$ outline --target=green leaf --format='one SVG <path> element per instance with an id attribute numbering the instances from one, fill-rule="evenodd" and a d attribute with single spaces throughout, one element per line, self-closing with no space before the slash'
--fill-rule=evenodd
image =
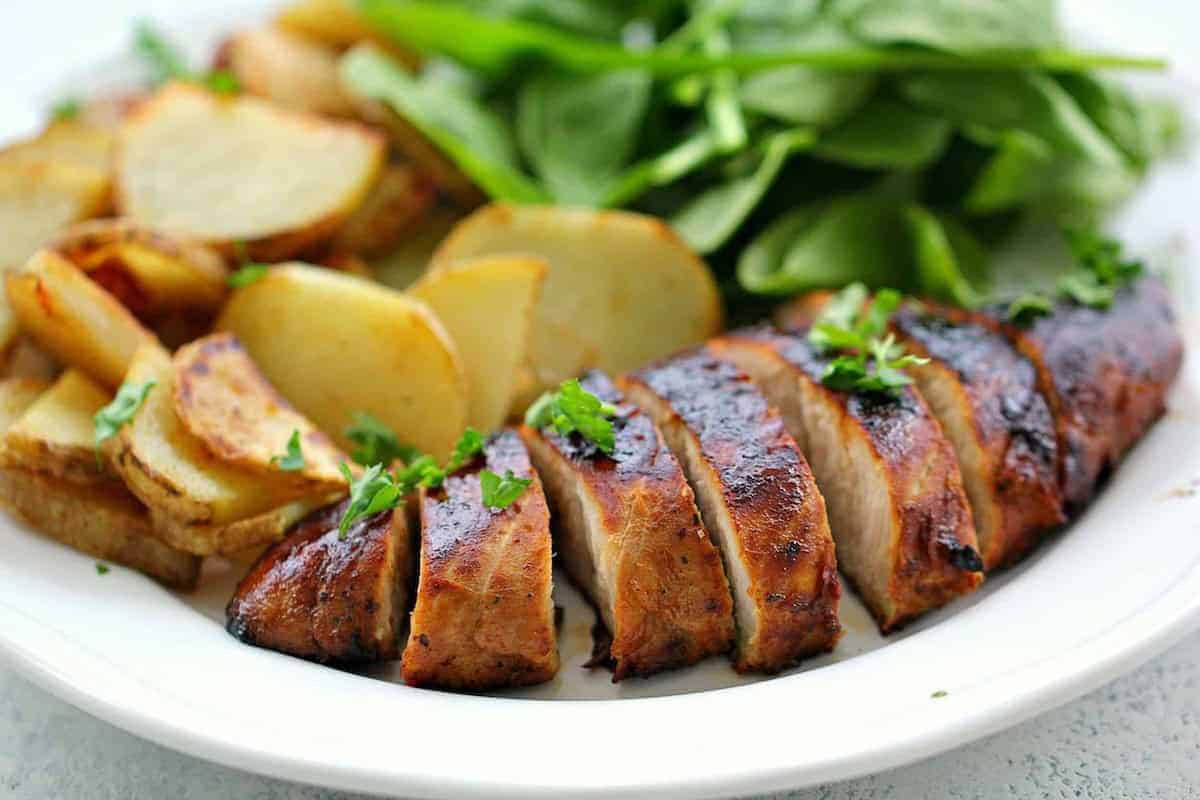
<path id="1" fill-rule="evenodd" d="M 53 105 L 51 109 L 51 115 L 53 119 L 57 121 L 74 119 L 78 116 L 81 110 L 82 106 L 81 102 L 76 98 L 64 98 Z"/>
<path id="2" fill-rule="evenodd" d="M 740 257 L 737 270 L 739 282 L 747 291 L 758 294 L 787 295 L 860 281 L 872 286 L 911 284 L 911 259 L 907 230 L 899 210 L 900 200 L 885 193 L 863 192 L 800 208 L 778 219 L 753 241 Z"/>
<path id="3" fill-rule="evenodd" d="M 605 206 L 623 206 L 636 199 L 650 189 L 672 183 L 700 168 L 718 154 L 718 149 L 710 131 L 705 130 L 686 138 L 670 149 L 658 155 L 635 164 L 624 172 L 613 184 L 604 202 Z"/>
<path id="4" fill-rule="evenodd" d="M 651 82 L 649 74 L 641 71 L 622 71 L 597 75 L 576 76 L 560 73 L 544 72 L 520 85 L 517 97 L 516 128 L 522 151 L 556 202 L 570 205 L 602 206 L 633 154 L 649 103 Z"/>
<path id="5" fill-rule="evenodd" d="M 376 464 L 365 471 L 359 478 L 355 480 L 347 465 L 341 464 L 341 471 L 350 485 L 349 500 L 339 524 L 339 539 L 344 540 L 348 534 L 350 526 L 360 519 L 395 507 L 403 501 L 403 493 L 392 475 L 384 470 L 382 464 Z"/>
<path id="6" fill-rule="evenodd" d="M 352 460 L 361 465 L 370 467 L 379 464 L 388 466 L 398 459 L 409 464 L 421 455 L 414 447 L 401 443 L 395 433 L 384 423 L 372 415 L 360 411 L 353 414 L 353 424 L 346 429 L 344 435 L 357 446 L 351 453 Z"/>
<path id="7" fill-rule="evenodd" d="M 214 70 L 203 77 L 203 83 L 207 88 L 216 93 L 230 95 L 239 93 L 242 89 L 240 81 L 235 74 L 227 70 Z"/>
<path id="8" fill-rule="evenodd" d="M 282 471 L 290 472 L 303 470 L 306 464 L 301 447 L 300 432 L 294 429 L 286 445 L 286 454 L 273 456 L 270 462 Z"/>
<path id="9" fill-rule="evenodd" d="M 461 436 L 456 445 L 449 461 L 445 468 L 445 473 L 452 473 L 468 463 L 477 455 L 483 451 L 486 441 L 483 435 L 469 426 Z"/>
<path id="10" fill-rule="evenodd" d="M 397 475 L 396 481 L 402 490 L 403 495 L 419 487 L 430 488 L 436 488 L 442 485 L 448 473 L 439 466 L 434 458 L 427 454 L 422 454 L 406 465 Z"/>
<path id="11" fill-rule="evenodd" d="M 115 436 L 120 428 L 132 420 L 137 411 L 141 407 L 149 393 L 157 384 L 153 379 L 140 384 L 126 381 L 120 386 L 112 401 L 94 414 L 94 442 L 98 452 L 103 442 Z"/>
<path id="12" fill-rule="evenodd" d="M 506 470 L 506 474 L 502 477 L 489 470 L 485 469 L 479 473 L 482 501 L 486 507 L 496 510 L 506 509 L 520 497 L 532 483 L 532 479 L 517 478 L 511 470 Z"/>
<path id="13" fill-rule="evenodd" d="M 151 73 L 153 83 L 158 84 L 174 79 L 190 79 L 192 74 L 183 55 L 168 41 L 157 32 L 148 22 L 142 21 L 135 26 L 134 50 L 147 66 Z"/>
<path id="14" fill-rule="evenodd" d="M 884 95 L 878 96 L 837 127 L 822 136 L 813 148 L 813 154 L 820 158 L 866 169 L 915 169 L 928 165 L 940 156 L 948 144 L 952 130 L 951 124 L 946 120 L 914 108 L 893 98 Z"/>
<path id="15" fill-rule="evenodd" d="M 100 562 L 96 562 L 95 567 L 97 574 L 102 576 L 108 574 L 110 571 L 110 567 L 105 564 Z"/>
<path id="16" fill-rule="evenodd" d="M 719 152 L 726 154 L 734 153 L 745 147 L 749 140 L 746 124 L 738 97 L 738 75 L 730 70 L 717 70 L 708 79 L 709 87 L 705 108 L 713 138 Z M 731 48 L 727 34 L 722 30 L 711 31 L 704 41 L 704 52 L 710 55 L 717 56 L 728 54 Z"/>
<path id="17" fill-rule="evenodd" d="M 1059 280 L 1058 287 L 1060 292 L 1082 305 L 1098 309 L 1106 309 L 1110 308 L 1115 298 L 1115 290 L 1113 286 L 1100 281 L 1096 274 L 1085 270 L 1076 270 L 1064 274 Z"/>
<path id="18" fill-rule="evenodd" d="M 987 253 L 983 246 L 960 224 L 948 217 L 941 217 L 920 206 L 912 205 L 904 211 L 913 239 L 917 275 L 922 294 L 953 303 L 966 308 L 975 308 L 985 300 L 985 293 L 974 286 L 972 279 L 978 280 L 986 273 Z"/>
<path id="19" fill-rule="evenodd" d="M 615 447 L 615 434 L 611 418 L 616 415 L 616 409 L 583 388 L 578 379 L 570 379 L 561 383 L 557 391 L 545 393 L 528 408 L 525 417 L 526 424 L 539 430 L 551 427 L 565 437 L 575 432 L 607 454 L 612 454 Z"/>
<path id="20" fill-rule="evenodd" d="M 685 241 L 702 254 L 715 251 L 733 235 L 763 198 L 790 156 L 811 146 L 816 139 L 812 129 L 802 128 L 773 134 L 765 140 L 762 153 L 756 165 L 748 174 L 729 180 L 706 191 L 685 205 L 671 220 L 672 225 Z"/>
<path id="21" fill-rule="evenodd" d="M 1008 319 L 1019 326 L 1026 327 L 1039 317 L 1050 315 L 1053 311 L 1054 305 L 1051 299 L 1042 294 L 1034 293 L 1025 293 L 1012 300 L 1008 305 L 1006 315 Z"/>
<path id="22" fill-rule="evenodd" d="M 1168 150 L 1179 127 L 1169 122 L 1164 125 L 1163 107 L 1147 102 L 1139 102 L 1122 86 L 1098 76 L 1083 74 L 1064 74 L 1056 78 L 1100 129 L 1118 146 L 1133 165 L 1140 169 Z M 1168 104 L 1169 113 L 1177 114 L 1177 110 Z"/>
<path id="23" fill-rule="evenodd" d="M 969 53 L 976 50 L 1001 49 L 1011 50 L 1054 47 L 1060 42 L 1053 0 L 833 0 L 830 10 L 834 16 L 842 18 L 851 32 L 862 39 L 873 43 L 918 45 L 946 51 Z"/>
<path id="24" fill-rule="evenodd" d="M 232 288 L 242 288 L 251 285 L 266 276 L 269 270 L 269 265 L 258 263 L 245 263 L 237 270 L 229 274 L 227 279 L 228 285 Z"/>
<path id="25" fill-rule="evenodd" d="M 412 77 L 382 53 L 368 48 L 360 48 L 350 52 L 341 62 L 342 77 L 356 94 L 386 102 L 392 109 L 426 136 L 486 193 L 495 199 L 526 203 L 544 202 L 549 199 L 544 190 L 520 171 L 513 139 L 503 120 L 461 89 L 444 81 L 423 81 Z"/>
<path id="26" fill-rule="evenodd" d="M 796 125 L 833 126 L 848 117 L 867 100 L 875 88 L 877 81 L 875 76 L 869 73 L 831 73 L 804 67 L 785 67 L 752 74 L 743 80 L 739 89 L 739 99 L 747 110 Z"/>
<path id="27" fill-rule="evenodd" d="M 1049 171 L 1055 168 L 1054 150 L 1040 138 L 1023 130 L 1010 130 L 997 133 L 976 127 L 967 128 L 968 137 L 982 144 L 996 148 L 994 154 L 990 157 L 969 189 L 963 201 L 964 208 L 972 213 L 987 214 L 1014 208 L 1028 202 L 1045 191 Z"/>

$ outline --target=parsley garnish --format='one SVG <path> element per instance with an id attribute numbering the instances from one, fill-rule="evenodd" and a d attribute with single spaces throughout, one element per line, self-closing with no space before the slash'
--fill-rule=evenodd
<path id="1" fill-rule="evenodd" d="M 80 113 L 82 106 L 80 100 L 73 98 L 66 98 L 54 104 L 51 109 L 51 115 L 54 120 L 68 120 L 76 118 Z"/>
<path id="2" fill-rule="evenodd" d="M 550 427 L 564 437 L 576 432 L 606 454 L 611 455 L 615 448 L 615 435 L 611 419 L 617 412 L 613 406 L 600 400 L 597 396 L 585 390 L 576 378 L 561 382 L 558 391 L 545 393 L 528 408 L 525 418 L 526 425 L 539 429 Z"/>
<path id="3" fill-rule="evenodd" d="M 95 445 L 98 453 L 103 442 L 115 436 L 121 427 L 128 423 L 143 403 L 150 390 L 158 384 L 155 380 L 149 380 L 141 384 L 127 382 L 123 383 L 110 403 L 96 412 L 93 418 L 95 429 Z"/>
<path id="4" fill-rule="evenodd" d="M 392 475 L 384 471 L 382 464 L 377 464 L 365 471 L 357 481 L 344 463 L 339 466 L 350 487 L 349 502 L 339 524 L 339 540 L 345 539 L 352 524 L 361 518 L 394 508 L 402 502 L 404 494 Z"/>
<path id="5" fill-rule="evenodd" d="M 246 263 L 229 275 L 227 280 L 230 287 L 235 288 L 242 288 L 252 284 L 265 277 L 269 269 L 268 265 L 257 263 Z"/>
<path id="6" fill-rule="evenodd" d="M 95 567 L 97 574 L 102 576 L 108 574 L 110 570 L 109 566 L 105 564 L 100 562 L 96 562 Z"/>
<path id="7" fill-rule="evenodd" d="M 454 472 L 469 462 L 482 451 L 485 444 L 485 439 L 482 434 L 472 428 L 468 427 L 464 432 L 457 443 L 445 470 L 448 474 Z"/>
<path id="8" fill-rule="evenodd" d="M 1063 230 L 1077 265 L 1061 278 L 1058 285 L 1059 291 L 1082 305 L 1098 309 L 1110 308 L 1115 298 L 1116 291 L 1143 273 L 1144 265 L 1140 261 L 1124 259 L 1122 243 L 1105 236 L 1091 228 L 1073 228 Z"/>
<path id="9" fill-rule="evenodd" d="M 294 429 L 287 443 L 286 454 L 272 457 L 271 463 L 282 471 L 299 471 L 305 469 L 306 463 L 301 448 L 300 432 Z"/>
<path id="10" fill-rule="evenodd" d="M 345 436 L 358 447 L 350 453 L 353 461 L 367 467 L 377 464 L 389 465 L 396 460 L 401 460 L 408 464 L 414 461 L 421 455 L 416 449 L 399 441 L 395 433 L 384 423 L 372 415 L 365 412 L 355 412 L 354 423 L 345 430 Z"/>
<path id="11" fill-rule="evenodd" d="M 846 287 L 832 298 L 818 318 L 808 336 L 809 342 L 822 354 L 841 353 L 827 365 L 822 377 L 823 384 L 841 391 L 893 392 L 914 382 L 902 369 L 909 366 L 925 364 L 928 360 L 907 354 L 890 333 L 885 335 L 889 319 L 902 300 L 900 293 L 891 289 L 881 289 L 869 304 L 863 306 L 869 293 L 863 284 L 855 283 Z"/>
<path id="12" fill-rule="evenodd" d="M 1007 316 L 1009 320 L 1020 326 L 1028 326 L 1037 318 L 1051 314 L 1053 310 L 1053 301 L 1044 295 L 1030 292 L 1022 295 L 1010 302 L 1007 311 Z"/>
<path id="13" fill-rule="evenodd" d="M 511 470 L 507 470 L 503 478 L 490 470 L 484 469 L 479 474 L 483 505 L 496 510 L 502 510 L 507 508 L 521 496 L 532 482 L 532 479 L 517 478 Z"/>
<path id="14" fill-rule="evenodd" d="M 932 699 L 939 699 L 948 696 L 948 692 L 944 690 L 939 690 L 932 693 L 931 696 Z"/>
<path id="15" fill-rule="evenodd" d="M 155 86 L 170 80 L 182 80 L 198 83 L 215 92 L 223 94 L 234 94 L 241 90 L 240 82 L 234 74 L 226 70 L 216 70 L 208 73 L 196 74 L 189 68 L 183 55 L 148 23 L 143 21 L 136 26 L 134 44 L 135 51 L 149 67 Z"/>

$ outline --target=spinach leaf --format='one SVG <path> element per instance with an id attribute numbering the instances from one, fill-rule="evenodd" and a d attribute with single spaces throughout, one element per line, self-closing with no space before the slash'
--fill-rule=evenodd
<path id="1" fill-rule="evenodd" d="M 385 102 L 429 139 L 487 194 L 496 199 L 533 203 L 548 200 L 545 191 L 520 171 L 511 134 L 503 120 L 458 87 L 445 81 L 425 82 L 411 76 L 379 51 L 368 48 L 357 48 L 346 56 L 341 63 L 342 77 L 356 94 Z"/>
<path id="2" fill-rule="evenodd" d="M 517 97 L 516 128 L 521 149 L 555 201 L 568 205 L 601 206 L 633 153 L 649 102 L 651 81 L 647 73 L 639 71 L 621 71 L 589 76 L 576 76 L 560 73 L 544 73 L 522 84 Z"/>
<path id="3" fill-rule="evenodd" d="M 634 164 L 615 181 L 604 202 L 605 206 L 621 206 L 633 201 L 652 188 L 672 183 L 701 167 L 717 155 L 718 149 L 712 133 L 706 129 L 687 137 L 677 145 L 658 155 Z"/>
<path id="4" fill-rule="evenodd" d="M 830 11 L 836 17 L 841 18 L 851 32 L 866 41 L 881 44 L 913 44 L 954 52 L 968 52 L 987 49 L 1019 49 L 1057 46 L 1059 40 L 1053 0 L 833 0 Z"/>
<path id="5" fill-rule="evenodd" d="M 964 208 L 971 213 L 988 214 L 1018 207 L 1043 191 L 1047 173 L 1053 166 L 1055 159 L 1053 149 L 1040 138 L 1025 131 L 1015 130 L 997 132 L 970 126 L 965 132 L 969 138 L 983 145 L 994 147 L 994 151 L 969 189 L 963 201 Z"/>
<path id="6" fill-rule="evenodd" d="M 913 205 L 905 209 L 904 215 L 912 237 L 917 278 L 922 294 L 970 308 L 976 307 L 984 301 L 986 292 L 976 288 L 983 285 L 987 266 L 987 254 L 983 246 L 961 224 L 949 217 L 939 216 L 919 205 Z"/>
<path id="7" fill-rule="evenodd" d="M 1111 81 L 1092 75 L 1064 75 L 1056 78 L 1099 128 L 1111 138 L 1133 165 L 1140 169 L 1167 150 L 1178 131 L 1177 117 L 1172 121 L 1169 111 L 1164 117 L 1161 110 L 1173 107 L 1139 102 L 1122 87 Z"/>
<path id="8" fill-rule="evenodd" d="M 803 67 L 785 67 L 752 74 L 742 82 L 739 92 L 740 101 L 747 110 L 793 124 L 809 124 L 823 127 L 835 125 L 845 119 L 866 101 L 876 86 L 876 77 L 870 73 L 830 73 Z"/>
<path id="9" fill-rule="evenodd" d="M 737 269 L 739 282 L 746 290 L 760 294 L 789 295 L 818 288 L 835 287 L 857 280 L 872 286 L 886 285 L 908 287 L 912 285 L 909 237 L 894 194 L 888 191 L 874 190 L 800 208 L 776 220 L 742 253 Z"/>
<path id="10" fill-rule="evenodd" d="M 946 148 L 952 132 L 951 124 L 944 119 L 914 108 L 884 94 L 872 100 L 841 125 L 822 136 L 812 150 L 817 157 L 865 169 L 914 169 L 925 166 L 938 158 Z"/>
<path id="11" fill-rule="evenodd" d="M 897 83 L 904 97 L 911 102 L 963 125 L 977 125 L 997 130 L 1019 129 L 1034 134 L 1053 147 L 1057 153 L 1106 165 L 1120 165 L 1123 158 L 1114 145 L 1091 120 L 1068 93 L 1048 75 L 1031 72 L 994 72 L 970 75 L 943 73 L 925 73 L 899 77 Z"/>
<path id="12" fill-rule="evenodd" d="M 789 157 L 796 152 L 811 147 L 816 137 L 811 128 L 800 128 L 774 134 L 766 139 L 756 165 L 747 174 L 733 178 L 706 191 L 687 204 L 672 218 L 671 223 L 684 240 L 701 253 L 714 252 L 733 235 L 762 199 Z"/>
<path id="13" fill-rule="evenodd" d="M 739 151 L 747 144 L 748 134 L 738 95 L 738 79 L 736 73 L 729 70 L 720 70 L 713 73 L 709 81 L 709 89 L 706 101 L 706 112 L 715 143 L 720 152 L 729 154 Z M 707 36 L 704 45 L 704 52 L 716 56 L 730 53 L 731 49 L 727 35 L 723 31 L 715 30 Z"/>

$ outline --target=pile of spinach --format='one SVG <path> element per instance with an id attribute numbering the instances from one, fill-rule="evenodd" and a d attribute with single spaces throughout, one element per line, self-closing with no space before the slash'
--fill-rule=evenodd
<path id="1" fill-rule="evenodd" d="M 755 314 L 755 296 L 778 296 L 855 281 L 899 287 L 971 306 L 995 295 L 990 255 L 999 241 L 1028 219 L 1086 225 L 1128 194 L 1178 130 L 1178 121 L 1166 105 L 1139 100 L 1096 71 L 1106 67 L 1158 68 L 1154 60 L 1070 51 L 1061 42 L 1052 0 L 552 0 L 360 0 L 360 9 L 377 30 L 427 57 L 423 69 L 412 75 L 377 51 L 354 51 L 343 63 L 344 77 L 358 93 L 385 101 L 431 140 L 494 200 L 594 207 L 629 207 L 663 216 L 716 267 L 737 318 Z"/>

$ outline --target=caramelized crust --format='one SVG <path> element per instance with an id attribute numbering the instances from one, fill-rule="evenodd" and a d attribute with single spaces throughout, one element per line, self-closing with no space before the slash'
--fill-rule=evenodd
<path id="1" fill-rule="evenodd" d="M 491 437 L 480 457 L 448 478 L 442 488 L 420 491 L 421 541 L 420 575 L 409 640 L 402 662 L 402 677 L 410 685 L 466 690 L 475 690 L 536 684 L 552 679 L 559 667 L 552 597 L 552 553 L 548 509 L 539 479 L 533 471 L 521 441 L 515 432 L 507 429 Z M 482 504 L 479 473 L 484 467 L 502 476 L 508 471 L 533 481 L 517 501 L 503 511 L 489 509 Z"/>
<path id="2" fill-rule="evenodd" d="M 806 461 L 778 415 L 745 374 L 701 348 L 621 379 L 626 392 L 660 425 L 665 438 L 680 459 L 696 493 L 705 524 L 720 544 L 732 583 L 739 630 L 735 667 L 740 671 L 780 671 L 804 657 L 832 649 L 841 635 L 837 615 L 840 590 L 836 560 L 824 503 Z"/>
<path id="3" fill-rule="evenodd" d="M 316 511 L 296 525 L 286 538 L 267 550 L 240 583 L 227 608 L 227 631 L 243 642 L 319 662 L 362 663 L 396 658 L 412 569 L 412 547 L 403 509 L 381 512 L 353 523 L 344 539 L 339 538 L 338 524 L 349 500 Z"/>
<path id="4" fill-rule="evenodd" d="M 820 383 L 828 360 L 814 351 L 804 337 L 780 333 L 764 327 L 741 331 L 710 341 L 709 348 L 748 372 L 782 413 L 785 423 L 807 455 L 827 504 L 840 565 L 873 612 L 884 633 L 979 586 L 983 577 L 970 510 L 953 450 L 920 394 L 910 386 L 895 395 L 837 392 Z"/>
<path id="5" fill-rule="evenodd" d="M 1056 422 L 1060 453 L 1060 480 L 1068 509 L 1075 512 L 1092 497 L 1098 483 L 1165 411 L 1167 393 L 1182 365 L 1183 346 L 1165 286 L 1157 278 L 1145 277 L 1120 290 L 1110 310 L 1096 310 L 1065 300 L 1057 302 L 1053 314 L 1040 318 L 1026 329 L 1007 322 L 1005 309 L 991 309 L 978 318 L 1004 333 L 1037 368 L 1040 389 L 1048 400 Z"/>
<path id="6" fill-rule="evenodd" d="M 648 416 L 626 402 L 604 373 L 592 371 L 580 379 L 585 389 L 616 407 L 614 452 L 610 458 L 577 436 L 563 437 L 550 430 L 543 433 L 524 426 L 520 432 L 542 477 L 554 512 L 557 551 L 569 575 L 599 609 L 612 637 L 610 649 L 614 683 L 630 676 L 644 677 L 666 669 L 685 666 L 730 648 L 734 637 L 731 596 L 718 553 L 700 520 L 694 497 L 677 462 Z"/>
<path id="7" fill-rule="evenodd" d="M 893 317 L 892 325 L 912 353 L 931 359 L 929 364 L 909 369 L 956 452 L 972 511 L 985 568 L 991 569 L 1011 564 L 1029 551 L 1046 532 L 1065 522 L 1057 477 L 1058 451 L 1054 423 L 1048 404 L 1038 388 L 1035 368 L 1002 336 L 982 324 L 965 319 L 950 322 L 942 311 L 909 303 Z"/>

